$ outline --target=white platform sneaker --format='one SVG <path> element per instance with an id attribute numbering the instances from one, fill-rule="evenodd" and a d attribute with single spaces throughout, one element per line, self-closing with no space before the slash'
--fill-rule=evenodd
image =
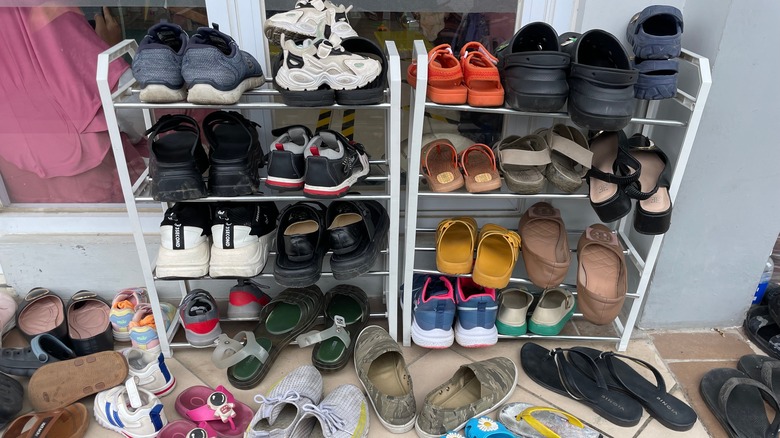
<path id="1" fill-rule="evenodd" d="M 260 203 L 225 203 L 217 205 L 214 214 L 212 229 L 213 243 L 211 250 L 211 259 L 209 273 L 211 277 L 224 277 L 245 278 L 257 276 L 264 268 L 275 234 L 278 210 L 274 202 L 262 202 Z"/>
<path id="2" fill-rule="evenodd" d="M 156 275 L 161 278 L 195 278 L 204 276 L 208 273 L 209 259 L 210 210 L 208 204 L 192 203 L 177 203 L 166 211 L 160 226 L 161 239 L 156 266 Z"/>

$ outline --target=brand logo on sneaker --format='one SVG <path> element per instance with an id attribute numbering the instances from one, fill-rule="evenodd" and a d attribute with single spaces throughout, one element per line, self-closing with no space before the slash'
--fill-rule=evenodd
<path id="1" fill-rule="evenodd" d="M 172 243 L 173 249 L 184 249 L 183 226 L 179 223 L 174 223 L 173 228 Z"/>
<path id="2" fill-rule="evenodd" d="M 255 222 L 258 223 L 260 222 L 261 212 L 261 210 L 259 206 L 256 208 Z M 266 222 L 267 224 L 267 219 Z"/>
<path id="3" fill-rule="evenodd" d="M 234 233 L 233 232 L 233 227 L 232 223 L 224 223 L 223 232 L 223 248 L 228 249 L 234 249 L 233 237 Z"/>
<path id="4" fill-rule="evenodd" d="M 229 219 L 225 210 L 219 209 L 216 214 L 218 219 L 227 221 Z"/>
<path id="5" fill-rule="evenodd" d="M 347 175 L 351 175 L 355 164 L 358 160 L 358 154 L 350 154 L 346 155 L 342 158 L 342 168 L 343 172 Z"/>

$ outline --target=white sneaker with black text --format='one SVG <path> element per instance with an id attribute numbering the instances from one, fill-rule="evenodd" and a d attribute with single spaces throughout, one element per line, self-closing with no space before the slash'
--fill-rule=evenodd
<path id="1" fill-rule="evenodd" d="M 278 13 L 265 20 L 264 27 L 264 32 L 269 41 L 279 44 L 281 34 L 285 34 L 288 39 L 296 39 L 301 40 L 315 37 L 320 23 L 328 24 L 336 35 L 342 38 L 358 36 L 349 23 L 347 15 L 353 6 L 346 7 L 342 5 L 337 6 L 328 0 L 298 0 L 293 10 Z"/>
<path id="2" fill-rule="evenodd" d="M 315 40 L 305 40 L 299 45 L 282 35 L 283 56 L 282 63 L 274 79 L 277 85 L 289 91 L 307 91 L 316 90 L 324 84 L 335 90 L 353 90 L 365 86 L 378 77 L 382 70 L 381 63 L 377 60 L 348 52 L 340 44 L 341 39 L 330 32 L 326 26 L 323 38 Z"/>
<path id="3" fill-rule="evenodd" d="M 204 276 L 208 273 L 209 263 L 210 212 L 208 204 L 198 203 L 177 203 L 166 211 L 160 226 L 161 239 L 156 266 L 156 275 L 160 278 L 195 278 Z"/>
<path id="4" fill-rule="evenodd" d="M 151 352 L 135 348 L 129 348 L 122 351 L 127 360 L 129 367 L 128 376 L 137 378 L 137 383 L 139 387 L 152 393 L 157 397 L 162 397 L 172 392 L 176 384 L 176 380 L 165 363 L 164 356 L 161 352 Z"/>
<path id="5" fill-rule="evenodd" d="M 311 139 L 304 152 L 306 160 L 306 172 L 304 190 L 304 196 L 315 198 L 336 198 L 346 195 L 353 185 L 367 177 L 369 173 L 369 158 L 362 144 L 349 141 L 341 133 L 330 130 L 323 130 Z"/>
<path id="6" fill-rule="evenodd" d="M 259 274 L 264 268 L 275 233 L 278 210 L 274 202 L 246 203 L 231 202 L 219 204 L 215 208 L 212 228 L 213 244 L 211 250 L 211 258 L 209 273 L 211 277 L 221 277 L 244 278 L 253 277 Z"/>

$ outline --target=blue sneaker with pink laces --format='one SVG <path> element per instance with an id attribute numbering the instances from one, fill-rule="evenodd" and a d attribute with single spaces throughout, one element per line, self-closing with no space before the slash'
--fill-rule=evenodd
<path id="1" fill-rule="evenodd" d="M 413 320 L 411 334 L 414 343 L 424 348 L 441 349 L 450 347 L 454 341 L 453 323 L 456 315 L 456 307 L 453 283 L 450 278 L 443 276 L 418 275 L 414 275 L 412 297 L 413 295 Z"/>

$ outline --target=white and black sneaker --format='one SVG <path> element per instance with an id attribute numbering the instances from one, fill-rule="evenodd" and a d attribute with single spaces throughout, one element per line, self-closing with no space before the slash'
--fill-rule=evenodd
<path id="1" fill-rule="evenodd" d="M 317 90 L 324 84 L 335 90 L 353 90 L 365 86 L 375 80 L 382 73 L 382 67 L 380 61 L 348 52 L 340 45 L 341 39 L 330 31 L 329 27 L 325 25 L 324 36 L 315 40 L 304 40 L 300 45 L 282 35 L 283 56 L 282 63 L 274 79 L 277 85 L 284 89 L 292 91 L 310 91 Z"/>
<path id="2" fill-rule="evenodd" d="M 212 230 L 213 241 L 209 274 L 213 277 L 222 277 L 245 278 L 258 275 L 264 268 L 274 236 L 278 214 L 278 210 L 274 202 L 263 202 L 259 203 L 222 203 L 217 205 L 214 210 Z"/>
<path id="3" fill-rule="evenodd" d="M 276 14 L 267 19 L 264 24 L 264 32 L 269 41 L 280 45 L 280 35 L 285 34 L 288 39 L 299 40 L 315 37 L 320 23 L 328 24 L 333 30 L 333 32 L 341 38 L 358 36 L 349 23 L 347 15 L 353 6 L 346 7 L 342 5 L 337 6 L 329 0 L 298 0 L 293 10 Z"/>
<path id="4" fill-rule="evenodd" d="M 299 190 L 304 187 L 305 165 L 304 151 L 312 136 L 310 129 L 302 125 L 293 125 L 271 131 L 273 135 L 277 136 L 268 155 L 268 176 L 265 184 L 270 188 L 282 191 L 287 190 Z"/>
<path id="5" fill-rule="evenodd" d="M 309 142 L 304 153 L 306 160 L 306 172 L 304 190 L 304 196 L 315 198 L 336 198 L 345 195 L 353 185 L 367 177 L 369 173 L 369 158 L 362 144 L 349 141 L 341 133 L 330 130 L 323 130 L 312 138 Z"/>
<path id="6" fill-rule="evenodd" d="M 156 275 L 161 278 L 195 278 L 205 276 L 209 269 L 209 236 L 211 232 L 210 210 L 208 204 L 198 203 L 177 203 L 166 211 L 160 226 L 161 242 L 158 252 L 156 267 Z"/>

